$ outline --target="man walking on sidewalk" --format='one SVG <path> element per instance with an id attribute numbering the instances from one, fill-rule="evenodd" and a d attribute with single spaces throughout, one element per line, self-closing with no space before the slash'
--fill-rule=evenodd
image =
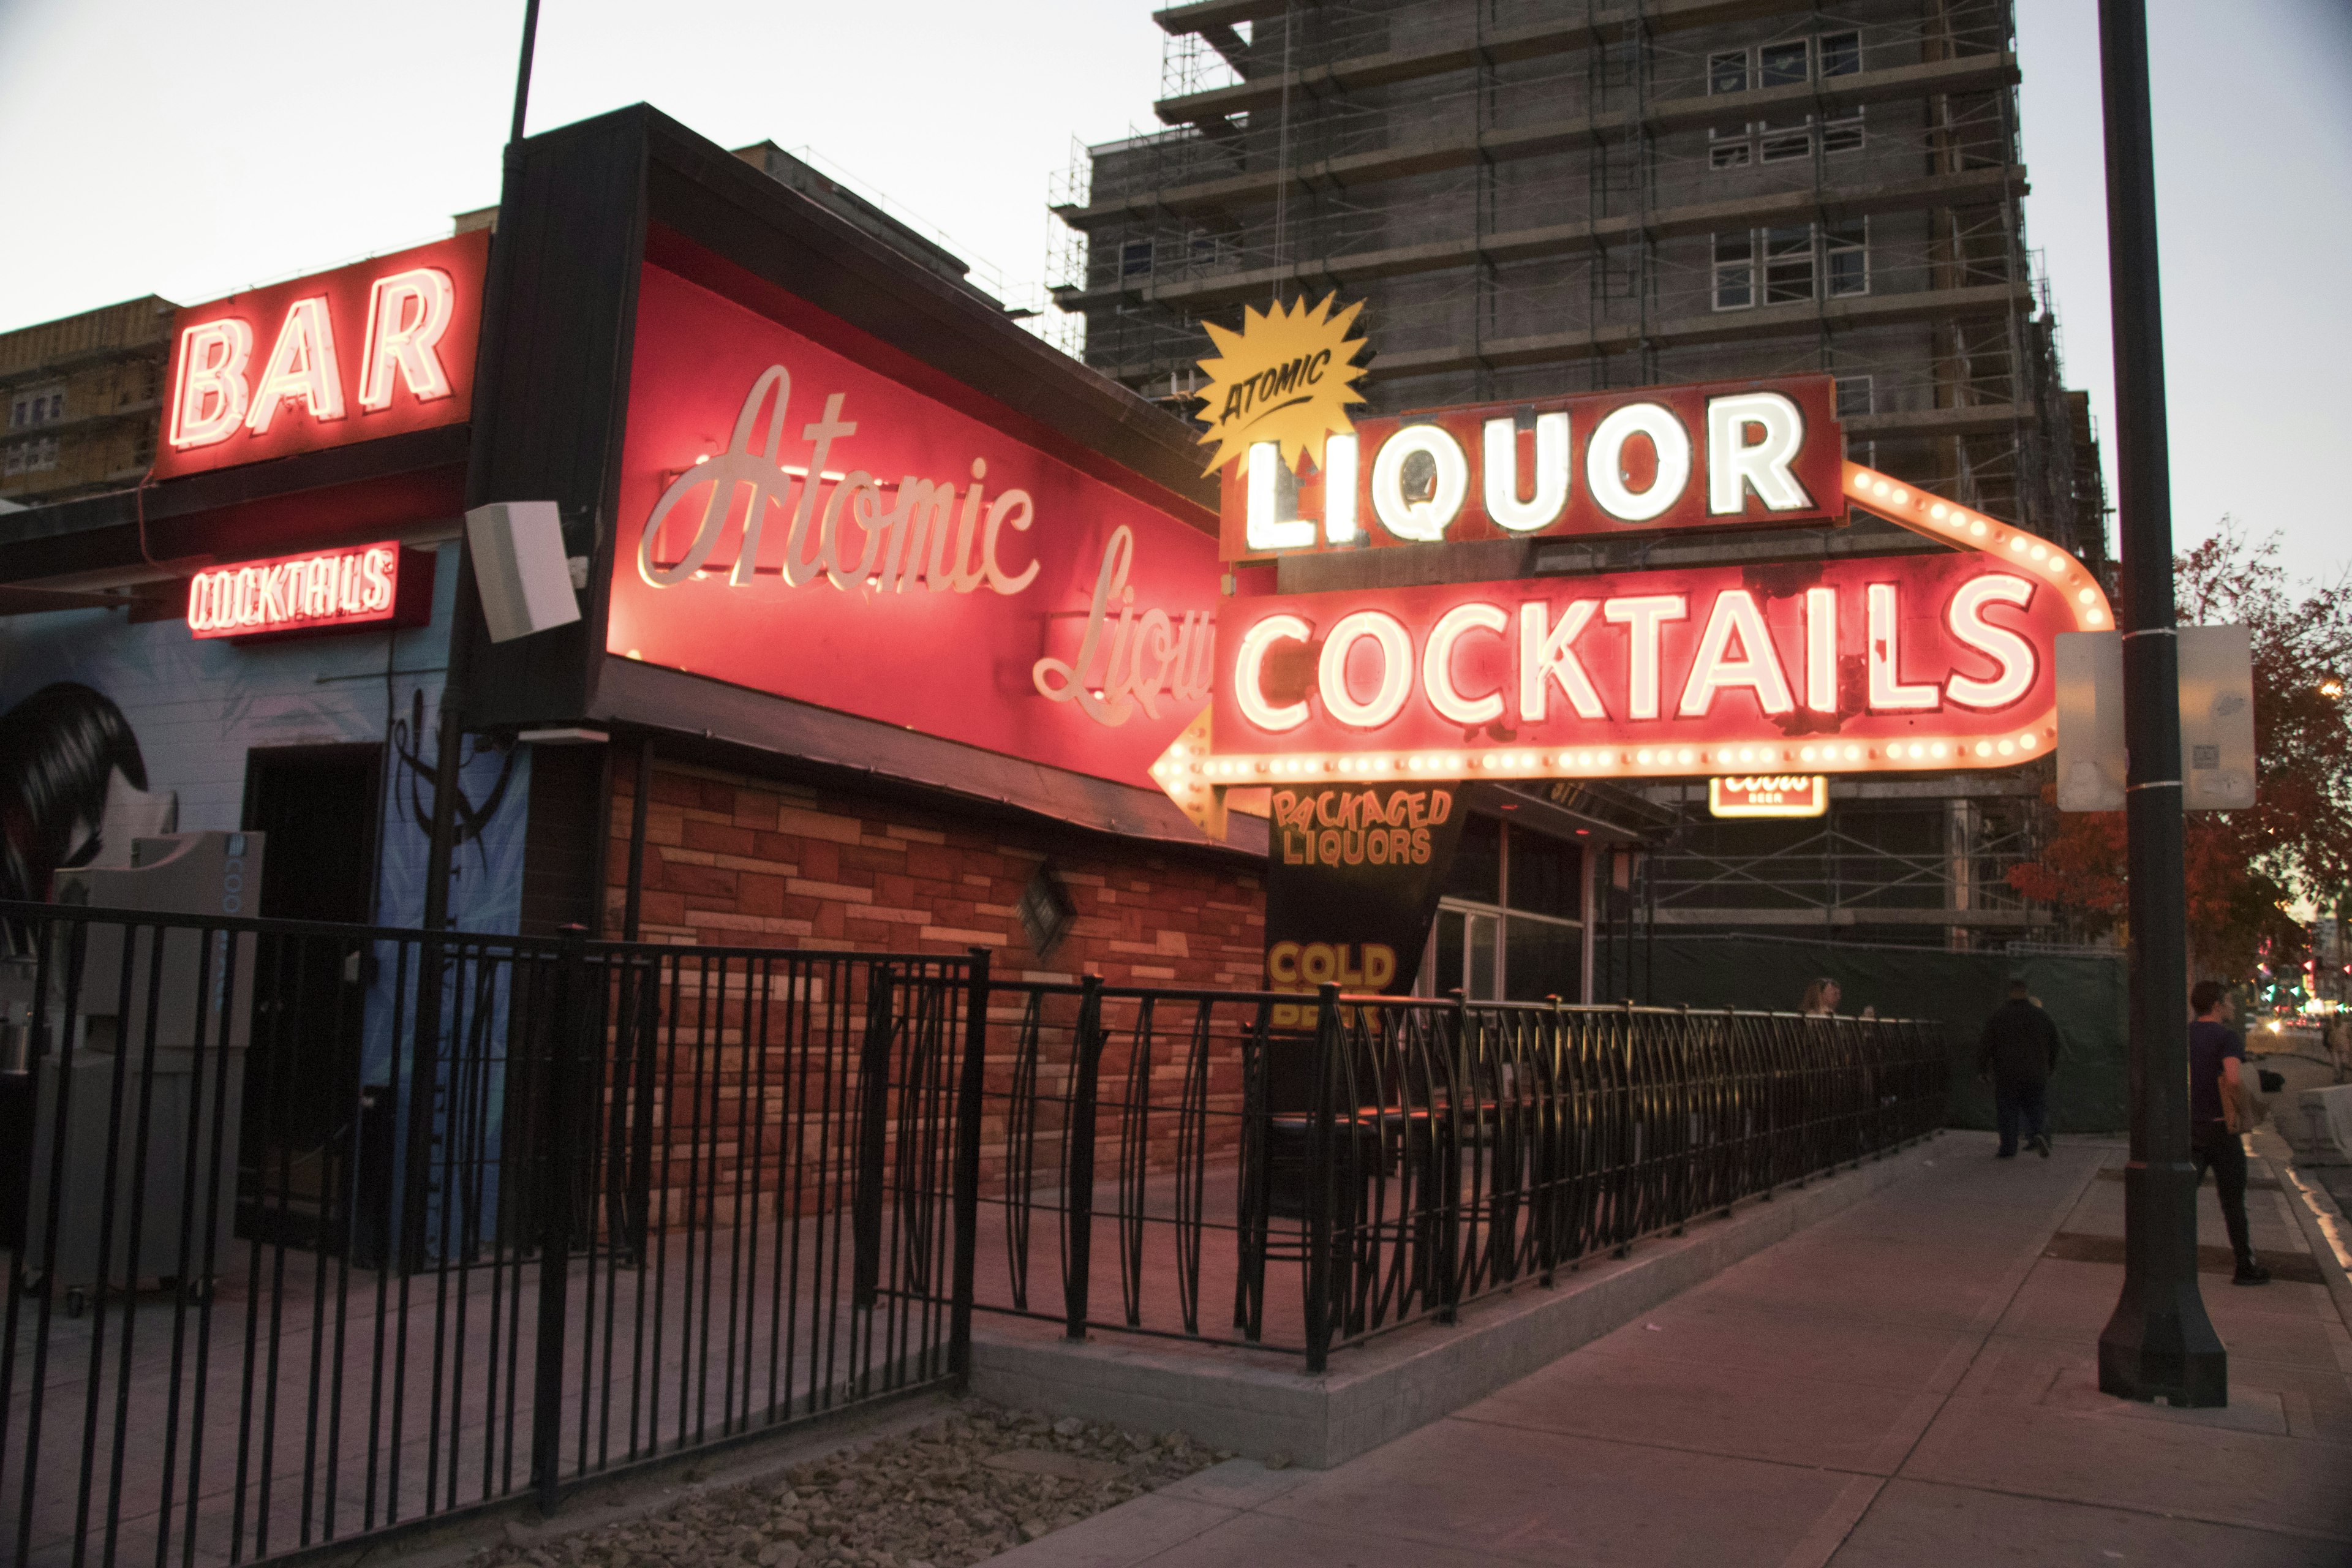
<path id="1" fill-rule="evenodd" d="M 2009 997 L 1987 1021 L 1980 1039 L 1979 1075 L 1990 1078 L 1994 1089 L 2000 1158 L 2015 1158 L 2021 1130 L 2037 1153 L 2048 1158 L 2052 1152 L 2047 1131 L 2047 1084 L 2061 1050 L 2060 1036 L 2053 1020 L 2031 997 L 2027 981 L 2019 976 L 2011 981 Z"/>
<path id="2" fill-rule="evenodd" d="M 2189 1032 L 2191 1154 L 2200 1185 L 2209 1166 L 2213 1173 L 2227 1232 L 2236 1261 L 2233 1283 L 2251 1287 L 2267 1283 L 2272 1275 L 2256 1259 L 2250 1242 L 2244 1203 L 2249 1170 L 2242 1136 L 2229 1126 L 2223 1100 L 2225 1091 L 2234 1097 L 2240 1082 L 2244 1051 L 2242 1037 L 2229 1026 L 2231 1005 L 2225 986 L 2210 979 L 2194 986 L 2190 999 L 2196 1016 Z"/>

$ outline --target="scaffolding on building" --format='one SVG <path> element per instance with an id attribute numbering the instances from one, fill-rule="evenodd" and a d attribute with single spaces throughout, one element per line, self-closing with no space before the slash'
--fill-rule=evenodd
<path id="1" fill-rule="evenodd" d="M 1372 356 L 1364 389 L 1374 412 L 1662 383 L 1828 372 L 1836 378 L 1840 416 L 1854 459 L 2032 530 L 2099 569 L 2105 564 L 2105 498 L 2086 400 L 2063 385 L 2056 319 L 2025 233 L 2014 15 L 2002 0 L 1194 0 L 1156 13 L 1165 36 L 1157 130 L 1075 150 L 1052 199 L 1065 228 L 1048 261 L 1055 302 L 1083 325 L 1086 363 L 1180 413 L 1193 413 L 1204 321 L 1236 327 L 1244 307 L 1333 289 L 1367 300 L 1360 319 Z M 1692 825 L 1651 868 L 1663 910 L 1715 860 L 1792 853 L 1738 847 L 1755 835 Z M 1917 939 L 1959 942 L 2021 929 L 2011 914 L 1959 916 Z M 2019 848 L 2005 831 L 1958 857 L 1939 848 L 1938 909 L 1955 910 L 1954 865 Z M 1916 805 L 1941 845 L 1954 795 Z M 1889 850 L 1876 875 L 1890 886 L 1913 876 Z"/>

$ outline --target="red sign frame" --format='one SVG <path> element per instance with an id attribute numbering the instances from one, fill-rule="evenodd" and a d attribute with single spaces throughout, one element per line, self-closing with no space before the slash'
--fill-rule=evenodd
<path id="1" fill-rule="evenodd" d="M 1295 501 L 1281 500 L 1287 476 L 1252 494 L 1252 468 L 1263 447 L 1222 470 L 1221 556 L 1231 563 L 1338 550 L 1507 539 L 1646 534 L 1693 530 L 1813 524 L 1842 520 L 1843 431 L 1836 416 L 1833 377 L 1809 376 L 1605 391 L 1356 419 L 1352 447 L 1326 444 L 1323 468 L 1297 476 Z M 1381 458 L 1409 431 L 1411 443 L 1429 448 L 1425 519 L 1401 534 L 1383 519 L 1408 488 L 1407 457 L 1390 468 Z M 1508 440 L 1515 465 L 1507 494 L 1489 494 L 1489 430 Z M 1353 506 L 1332 517 L 1329 475 L 1353 470 Z M 1612 477 L 1623 491 L 1621 516 L 1603 505 L 1597 489 Z M 1252 506 L 1281 513 L 1262 519 L 1268 537 L 1254 546 L 1249 536 Z M 1514 524 L 1498 521 L 1490 510 L 1513 502 L 1524 509 Z M 1734 450 L 1750 455 L 1753 478 L 1721 458 Z M 1660 457 L 1680 443 L 1678 480 Z M 1711 495 L 1710 480 L 1721 470 L 1725 495 Z M 1656 489 L 1662 479 L 1675 486 L 1671 504 Z M 1559 487 L 1547 494 L 1544 475 Z"/>
<path id="2" fill-rule="evenodd" d="M 470 414 L 488 235 L 478 232 L 181 310 L 176 318 L 152 477 L 162 480 L 467 421 Z"/>

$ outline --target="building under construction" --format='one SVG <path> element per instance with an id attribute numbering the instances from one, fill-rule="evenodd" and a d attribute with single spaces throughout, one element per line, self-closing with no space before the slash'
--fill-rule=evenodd
<path id="1" fill-rule="evenodd" d="M 2061 383 L 2056 322 L 2026 246 L 2013 22 L 2008 0 L 1860 0 L 1833 7 L 1746 0 L 1201 0 L 1157 13 L 1166 37 L 1160 132 L 1087 149 L 1055 198 L 1069 237 L 1054 265 L 1056 303 L 1083 319 L 1087 363 L 1189 413 L 1205 320 L 1236 326 L 1244 306 L 1331 289 L 1364 299 L 1370 409 L 1380 412 L 1657 383 L 1830 373 L 1853 458 L 2031 529 L 2098 566 L 2104 554 L 2104 500 L 2087 402 Z M 2008 892 L 2000 873 L 2035 845 L 2040 778 L 2028 773 L 1838 784 L 1829 816 L 1801 823 L 1712 823 L 1702 788 L 1650 791 L 1684 826 L 1630 880 L 1625 895 L 1661 926 L 1834 932 L 1842 938 L 1969 945 L 2022 938 L 2042 918 Z M 1713 544 L 1529 547 L 1528 573 L 1768 555 L 1880 553 L 1925 543 L 1860 517 L 1849 526 Z"/>

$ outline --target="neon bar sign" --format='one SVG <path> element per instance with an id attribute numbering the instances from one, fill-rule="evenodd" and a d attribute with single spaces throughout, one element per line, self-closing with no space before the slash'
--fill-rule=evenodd
<path id="1" fill-rule="evenodd" d="M 384 624 L 415 624 L 417 591 L 403 595 L 402 551 L 395 543 L 383 542 L 244 563 L 198 573 L 188 584 L 187 618 L 192 634 L 197 638 L 236 637 L 312 629 Z M 429 587 L 429 569 L 412 573 Z"/>
<path id="2" fill-rule="evenodd" d="M 2055 740 L 2055 635 L 2109 627 L 2113 613 L 2096 579 L 2072 556 L 2025 532 L 1853 464 L 1843 465 L 1847 500 L 1955 548 L 1935 554 L 1239 598 L 1223 611 L 1212 709 L 1154 764 L 1154 775 L 1187 812 L 1214 832 L 1225 788 L 1308 780 L 1686 777 L 1723 773 L 1935 771 L 2011 766 L 2050 753 Z"/>
<path id="3" fill-rule="evenodd" d="M 1225 560 L 1251 560 L 1356 547 L 1818 522 L 1841 517 L 1842 431 L 1835 418 L 1832 379 L 1815 377 L 1622 391 L 1358 420 L 1354 433 L 1327 437 L 1321 469 L 1293 479 L 1276 442 L 1258 442 L 1224 471 L 1221 541 Z"/>
<path id="4" fill-rule="evenodd" d="M 462 421 L 468 417 L 486 237 L 477 233 L 180 311 L 155 470 L 159 479 Z"/>

